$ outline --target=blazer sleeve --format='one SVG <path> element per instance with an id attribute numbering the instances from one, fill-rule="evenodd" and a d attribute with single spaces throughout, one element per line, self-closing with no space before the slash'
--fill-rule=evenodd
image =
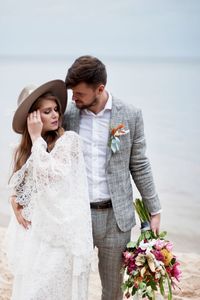
<path id="1" fill-rule="evenodd" d="M 152 173 L 151 166 L 149 160 L 146 155 L 146 142 L 144 132 L 144 126 L 142 114 L 141 110 L 138 109 L 136 117 L 134 136 L 133 137 L 133 142 L 131 150 L 130 165 L 130 171 L 133 179 L 137 187 L 146 206 L 149 212 L 152 213 L 158 212 L 161 208 L 160 202 L 156 191 Z"/>

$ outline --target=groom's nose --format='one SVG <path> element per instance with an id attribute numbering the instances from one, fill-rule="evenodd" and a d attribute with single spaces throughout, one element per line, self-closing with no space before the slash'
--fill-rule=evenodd
<path id="1" fill-rule="evenodd" d="M 76 98 L 74 94 L 72 94 L 72 100 L 75 100 L 73 101 L 77 100 L 77 96 Z"/>

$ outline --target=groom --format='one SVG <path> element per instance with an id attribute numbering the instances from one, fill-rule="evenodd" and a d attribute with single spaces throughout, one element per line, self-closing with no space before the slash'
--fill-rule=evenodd
<path id="1" fill-rule="evenodd" d="M 83 56 L 76 59 L 68 71 L 66 78 L 66 85 L 67 89 L 71 89 L 73 94 L 72 98 L 73 102 L 68 108 L 64 118 L 64 126 L 66 130 L 72 130 L 77 132 L 81 136 L 83 143 L 83 150 L 86 165 L 92 220 L 94 245 L 98 248 L 99 266 L 99 270 L 102 286 L 102 300 L 122 300 L 121 283 L 122 285 L 122 275 L 120 272 L 122 265 L 122 252 L 130 239 L 131 228 L 135 225 L 135 218 L 133 208 L 133 197 L 131 181 L 131 176 L 134 181 L 139 191 L 146 206 L 151 214 L 151 228 L 155 233 L 159 233 L 161 206 L 154 185 L 150 164 L 145 154 L 146 145 L 145 141 L 142 114 L 140 110 L 131 105 L 127 104 L 116 98 L 106 90 L 107 75 L 105 66 L 100 60 L 95 57 L 89 56 Z M 116 129 L 121 126 L 121 135 L 116 143 Z M 112 127 L 114 129 L 111 134 Z"/>

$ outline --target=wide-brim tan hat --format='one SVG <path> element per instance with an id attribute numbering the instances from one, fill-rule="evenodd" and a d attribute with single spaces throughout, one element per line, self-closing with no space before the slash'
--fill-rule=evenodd
<path id="1" fill-rule="evenodd" d="M 18 133 L 23 133 L 27 121 L 27 117 L 30 109 L 33 104 L 39 97 L 48 92 L 52 93 L 53 95 L 57 97 L 60 102 L 61 108 L 62 113 L 64 113 L 66 108 L 67 102 L 67 90 L 64 81 L 60 80 L 52 80 L 38 87 L 32 84 L 25 87 L 21 92 L 18 98 L 18 107 L 14 114 L 12 125 L 14 131 Z"/>

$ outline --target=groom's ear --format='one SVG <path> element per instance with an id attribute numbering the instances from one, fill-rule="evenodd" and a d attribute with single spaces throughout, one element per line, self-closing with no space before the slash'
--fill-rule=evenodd
<path id="1" fill-rule="evenodd" d="M 104 90 L 105 87 L 102 83 L 100 86 L 99 84 L 98 91 L 100 93 L 102 93 Z"/>

